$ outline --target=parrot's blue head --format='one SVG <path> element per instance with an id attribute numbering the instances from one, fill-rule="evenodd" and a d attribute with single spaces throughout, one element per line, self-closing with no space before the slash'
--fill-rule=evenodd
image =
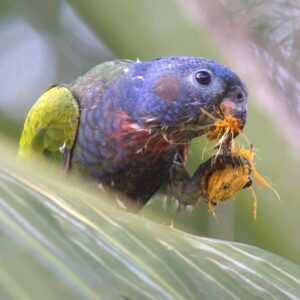
<path id="1" fill-rule="evenodd" d="M 234 116 L 240 119 L 245 123 L 247 106 L 247 91 L 245 86 L 237 75 L 228 68 L 221 65 L 215 61 L 196 57 L 167 57 L 145 62 L 138 62 L 131 64 L 124 74 L 122 81 L 123 108 L 130 114 L 139 125 L 150 124 L 153 126 L 163 126 L 167 128 L 173 128 L 191 125 L 198 127 L 198 131 L 194 132 L 194 136 L 202 134 L 201 127 L 211 124 L 215 121 L 202 111 L 204 110 L 216 117 L 220 117 L 220 111 L 225 112 Z"/>

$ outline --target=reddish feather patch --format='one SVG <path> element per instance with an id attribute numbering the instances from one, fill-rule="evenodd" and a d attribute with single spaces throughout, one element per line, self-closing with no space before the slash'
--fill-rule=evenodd
<path id="1" fill-rule="evenodd" d="M 120 110 L 115 116 L 114 123 L 114 133 L 111 135 L 116 139 L 120 140 L 120 144 L 123 148 L 129 146 L 129 144 L 134 144 L 139 143 L 149 137 L 149 130 L 144 128 L 140 127 L 137 123 L 133 122 L 132 118 L 124 111 Z"/>
<path id="2" fill-rule="evenodd" d="M 157 155 L 165 151 L 168 151 L 169 149 L 178 145 L 177 141 L 179 141 L 181 136 L 179 132 L 176 131 L 168 134 L 169 135 L 163 135 L 161 132 L 142 127 L 138 124 L 134 122 L 132 118 L 124 111 L 120 110 L 115 116 L 113 123 L 114 132 L 113 132 L 112 136 L 120 147 L 125 150 L 131 151 L 134 153 L 138 153 L 143 150 L 148 152 L 154 155 Z M 187 154 L 187 145 L 181 142 L 182 146 L 182 156 L 184 160 L 186 160 Z"/>

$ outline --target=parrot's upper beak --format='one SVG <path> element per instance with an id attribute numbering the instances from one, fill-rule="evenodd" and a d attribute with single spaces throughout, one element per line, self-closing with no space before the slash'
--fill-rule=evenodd
<path id="1" fill-rule="evenodd" d="M 233 116 L 238 119 L 242 121 L 242 128 L 245 125 L 247 116 L 247 105 L 245 102 L 237 103 L 233 101 L 229 98 L 224 98 L 220 105 L 220 107 L 221 111 L 224 116 L 229 116 L 229 115 Z"/>

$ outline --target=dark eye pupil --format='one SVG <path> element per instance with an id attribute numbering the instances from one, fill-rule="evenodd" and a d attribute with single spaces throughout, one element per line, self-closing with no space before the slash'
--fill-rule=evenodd
<path id="1" fill-rule="evenodd" d="M 197 72 L 195 76 L 196 81 L 200 84 L 203 85 L 208 85 L 211 81 L 211 76 L 209 72 L 204 70 Z"/>
<path id="2" fill-rule="evenodd" d="M 242 99 L 243 95 L 240 93 L 238 93 L 237 98 L 237 99 L 241 100 L 239 99 Z"/>

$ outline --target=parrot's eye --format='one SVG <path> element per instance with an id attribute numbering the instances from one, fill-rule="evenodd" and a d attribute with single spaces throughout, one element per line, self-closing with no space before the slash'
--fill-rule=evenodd
<path id="1" fill-rule="evenodd" d="M 202 70 L 198 71 L 195 75 L 195 79 L 199 84 L 204 85 L 208 85 L 211 81 L 212 76 L 210 71 L 206 70 Z"/>

